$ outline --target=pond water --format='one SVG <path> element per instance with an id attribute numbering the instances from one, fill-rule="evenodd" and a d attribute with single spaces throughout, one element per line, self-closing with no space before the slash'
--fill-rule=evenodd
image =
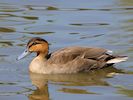
<path id="1" fill-rule="evenodd" d="M 133 32 L 133 0 L 0 0 L 0 100 L 108 100 L 132 100 L 133 94 Z M 16 61 L 16 57 L 25 49 L 25 45 L 31 37 L 41 37 L 46 39 L 50 44 L 50 52 L 60 48 L 68 46 L 94 46 L 102 47 L 113 50 L 115 54 L 127 55 L 129 58 L 127 62 L 117 64 L 113 67 L 111 67 L 87 73 L 74 74 L 70 75 L 41 75 L 33 74 L 28 72 L 28 66 L 30 62 L 34 56 L 34 54 L 20 61 Z"/>

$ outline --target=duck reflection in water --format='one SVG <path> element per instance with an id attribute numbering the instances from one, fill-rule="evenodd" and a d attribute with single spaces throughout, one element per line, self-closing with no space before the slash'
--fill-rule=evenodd
<path id="1" fill-rule="evenodd" d="M 92 94 L 92 92 L 86 91 L 88 90 L 78 89 L 73 89 L 69 87 L 72 86 L 109 86 L 109 82 L 108 84 L 105 80 L 102 79 L 110 77 L 108 78 L 110 78 L 114 76 L 115 75 L 111 73 L 123 73 L 122 71 L 117 69 L 113 67 L 108 67 L 108 68 L 92 71 L 88 73 L 69 74 L 58 74 L 52 75 L 31 73 L 30 71 L 29 75 L 30 73 L 30 79 L 31 77 L 32 84 L 36 86 L 36 90 L 33 91 L 29 96 L 29 100 L 50 100 L 50 95 L 48 89 L 49 89 L 48 85 L 48 81 L 50 81 L 49 85 L 52 81 L 52 84 L 60 85 L 65 86 L 65 88 L 60 89 L 60 92 L 71 93 L 77 94 L 75 93 L 82 94 Z M 66 87 L 67 85 L 68 87 L 67 89 Z M 97 94 L 98 93 L 93 93 L 95 94 Z"/>

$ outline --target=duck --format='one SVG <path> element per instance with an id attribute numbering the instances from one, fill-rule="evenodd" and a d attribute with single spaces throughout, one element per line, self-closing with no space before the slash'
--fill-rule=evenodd
<path id="1" fill-rule="evenodd" d="M 66 47 L 56 50 L 53 52 L 49 53 L 49 44 L 45 39 L 38 37 L 32 37 L 27 44 L 26 48 L 23 53 L 19 56 L 18 55 L 17 60 L 19 60 L 26 57 L 27 56 L 32 53 L 36 53 L 37 54 L 36 56 L 31 62 L 29 66 L 29 71 L 33 73 L 44 74 L 68 74 L 84 72 L 88 72 L 93 70 L 100 69 L 111 66 L 116 63 L 122 62 L 127 60 L 129 58 L 126 56 L 113 55 L 113 52 L 110 50 L 104 48 L 96 47 L 91 47 L 85 46 L 87 47 L 79 46 L 74 46 Z"/>

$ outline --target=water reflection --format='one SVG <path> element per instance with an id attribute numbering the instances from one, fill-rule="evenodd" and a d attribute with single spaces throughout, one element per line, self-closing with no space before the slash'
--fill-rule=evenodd
<path id="1" fill-rule="evenodd" d="M 76 88 L 70 88 L 70 86 L 109 86 L 109 83 L 108 83 L 102 79 L 108 77 L 108 74 L 113 73 L 122 73 L 122 71 L 117 69 L 113 67 L 109 67 L 104 69 L 103 69 L 95 71 L 94 71 L 87 73 L 71 74 L 65 75 L 67 74 L 57 75 L 44 75 L 32 73 L 30 73 L 30 77 L 33 85 L 34 85 L 38 88 L 32 92 L 33 93 L 29 95 L 29 100 L 49 100 L 50 95 L 48 89 L 49 89 L 48 84 L 48 82 L 50 82 L 49 84 L 59 85 L 60 86 L 65 86 L 58 90 L 60 92 L 75 94 L 97 94 L 98 96 L 98 93 L 96 93 L 82 89 Z M 110 76 L 110 77 L 114 77 L 112 76 L 114 75 Z"/>
<path id="2" fill-rule="evenodd" d="M 29 100 L 50 100 L 49 96 L 48 85 L 49 84 L 43 84 L 43 87 L 39 88 L 38 88 L 33 92 L 31 92 L 33 93 L 28 96 Z"/>
<path id="3" fill-rule="evenodd" d="M 127 89 L 123 87 L 118 87 L 118 92 L 119 94 L 123 94 L 129 97 L 133 97 L 133 90 L 131 89 Z"/>

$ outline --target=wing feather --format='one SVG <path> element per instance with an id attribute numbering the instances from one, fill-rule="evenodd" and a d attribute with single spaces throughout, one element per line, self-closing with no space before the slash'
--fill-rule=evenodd
<path id="1" fill-rule="evenodd" d="M 100 48 L 95 48 L 81 47 L 66 47 L 68 48 L 64 48 L 56 51 L 52 53 L 50 58 L 49 59 L 48 58 L 49 62 L 53 63 L 57 63 L 64 64 L 75 59 L 75 58 L 80 57 L 86 59 L 94 59 L 92 60 L 96 59 L 95 60 L 99 57 L 106 53 L 107 51 L 106 49 Z"/>

